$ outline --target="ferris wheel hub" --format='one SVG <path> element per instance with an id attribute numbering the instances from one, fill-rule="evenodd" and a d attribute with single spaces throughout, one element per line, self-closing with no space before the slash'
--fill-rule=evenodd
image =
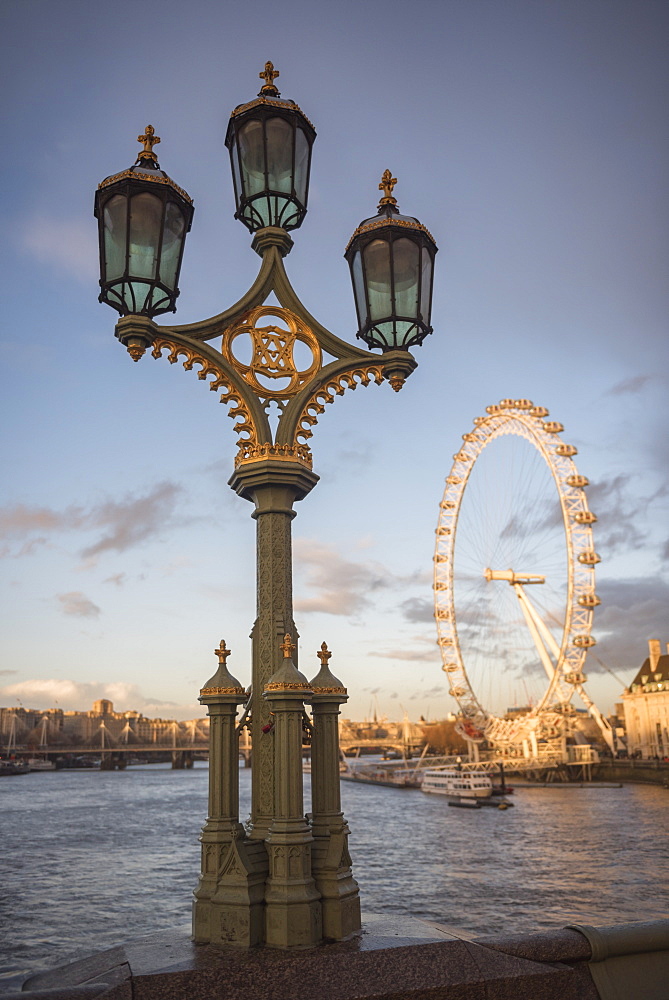
<path id="1" fill-rule="evenodd" d="M 536 574 L 516 573 L 512 570 L 500 571 L 494 571 L 489 568 L 484 571 L 484 576 L 487 581 L 498 580 L 506 581 L 511 585 L 518 584 L 525 585 L 545 583 L 545 576 Z"/>

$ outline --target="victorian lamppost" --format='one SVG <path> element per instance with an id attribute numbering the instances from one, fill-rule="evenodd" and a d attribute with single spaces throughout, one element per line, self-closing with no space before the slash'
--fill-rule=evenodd
<path id="1" fill-rule="evenodd" d="M 99 225 L 101 266 L 100 299 L 121 313 L 114 333 L 136 362 L 150 349 L 154 359 L 180 360 L 226 402 L 239 441 L 230 487 L 253 504 L 257 528 L 257 615 L 252 631 L 251 695 L 228 673 L 225 642 L 216 651 L 220 668 L 199 693 L 211 720 L 209 812 L 202 834 L 202 876 L 195 892 L 193 934 L 196 942 L 250 946 L 261 943 L 289 949 L 349 937 L 360 929 L 359 893 L 351 872 L 346 825 L 339 803 L 337 715 L 347 691 L 329 670 L 325 643 L 318 653 L 322 668 L 310 683 L 294 662 L 297 632 L 293 618 L 291 530 L 295 502 L 306 497 L 317 482 L 308 441 L 324 406 L 349 388 L 387 380 L 397 392 L 417 365 L 408 349 L 429 335 L 435 242 L 417 219 L 400 214 L 393 193 L 396 180 L 387 169 L 379 185 L 382 195 L 377 214 L 359 224 L 344 253 L 350 267 L 358 321 L 357 337 L 380 354 L 353 346 L 327 330 L 307 311 L 290 284 L 282 261 L 294 245 L 289 232 L 300 227 L 306 213 L 314 127 L 293 101 L 282 99 L 274 81 L 279 74 L 268 61 L 259 77 L 264 81 L 257 98 L 233 110 L 225 141 L 230 154 L 237 218 L 253 233 L 252 247 L 263 260 L 257 278 L 246 294 L 227 310 L 207 320 L 182 326 L 157 326 L 153 317 L 175 309 L 184 243 L 194 214 L 190 197 L 160 169 L 154 147 L 160 140 L 150 125 L 138 139 L 144 145 L 135 165 L 102 181 L 96 194 L 95 212 Z M 237 738 L 242 725 L 251 728 L 253 752 L 251 817 L 245 829 L 238 820 Z M 313 736 L 312 817 L 305 820 L 302 794 L 301 749 L 305 726 Z M 279 404 L 279 419 L 273 433 L 268 416 L 270 404 Z M 281 306 L 264 305 L 273 291 Z M 304 703 L 312 705 L 313 722 L 305 714 Z M 245 704 L 241 721 L 235 721 L 240 704 Z"/>

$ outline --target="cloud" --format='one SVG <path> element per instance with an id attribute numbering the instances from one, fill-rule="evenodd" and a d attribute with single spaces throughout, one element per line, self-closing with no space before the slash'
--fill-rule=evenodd
<path id="1" fill-rule="evenodd" d="M 396 647 L 382 651 L 370 651 L 368 655 L 381 658 L 412 662 L 417 661 L 423 661 L 439 663 L 440 659 L 440 655 L 435 645 L 435 649 L 420 649 L 415 647 L 407 648 L 398 648 Z"/>
<path id="2" fill-rule="evenodd" d="M 625 379 L 618 383 L 608 390 L 607 395 L 620 395 L 637 393 L 651 380 L 651 376 L 647 375 L 637 375 Z"/>
<path id="3" fill-rule="evenodd" d="M 1 670 L 0 671 L 0 676 L 9 676 L 18 674 L 18 670 L 10 669 L 3 669 Z"/>
<path id="4" fill-rule="evenodd" d="M 56 595 L 57 599 L 61 604 L 63 613 L 67 615 L 79 617 L 95 618 L 100 615 L 101 609 L 91 601 L 82 593 L 78 591 L 73 591 L 67 593 Z"/>
<path id="5" fill-rule="evenodd" d="M 400 605 L 405 620 L 411 623 L 428 623 L 432 624 L 434 621 L 434 603 L 432 599 L 414 597 L 403 601 Z"/>
<path id="6" fill-rule="evenodd" d="M 123 572 L 114 574 L 107 578 L 102 582 L 107 583 L 113 583 L 118 587 L 122 587 L 126 580 L 126 574 Z"/>
<path id="7" fill-rule="evenodd" d="M 331 547 L 311 539 L 297 539 L 294 546 L 296 563 L 306 570 L 306 582 L 308 587 L 318 591 L 317 596 L 295 600 L 295 610 L 302 613 L 319 612 L 335 615 L 353 616 L 371 604 L 369 595 L 391 586 L 395 581 L 388 572 L 378 565 L 357 563 L 344 559 Z"/>
<path id="8" fill-rule="evenodd" d="M 125 552 L 163 531 L 170 524 L 177 502 L 183 491 L 181 486 L 165 480 L 141 495 L 128 494 L 121 500 L 110 500 L 87 509 L 74 504 L 60 511 L 49 508 L 17 504 L 0 509 L 0 537 L 10 540 L 25 542 L 14 555 L 30 555 L 37 544 L 47 544 L 49 534 L 71 531 L 93 531 L 97 533 L 96 540 L 80 552 L 81 556 L 89 559 L 108 551 Z M 121 582 L 110 576 L 109 582 Z M 38 532 L 38 538 L 29 538 Z"/>
<path id="9" fill-rule="evenodd" d="M 587 489 L 589 507 L 597 514 L 598 520 L 595 530 L 595 546 L 602 554 L 635 549 L 641 546 L 648 537 L 643 527 L 649 506 L 656 500 L 666 495 L 667 486 L 661 487 L 649 496 L 641 496 L 638 492 L 636 479 L 627 474 L 620 474 L 610 479 L 593 483 Z"/>
<path id="10" fill-rule="evenodd" d="M 599 580 L 596 588 L 602 603 L 595 613 L 592 633 L 599 641 L 593 652 L 608 666 L 619 672 L 630 681 L 648 654 L 647 639 L 658 638 L 665 643 L 669 638 L 669 584 L 660 578 L 649 578 L 644 577 L 613 580 Z M 586 673 L 600 670 L 595 658 L 588 656 L 586 663 Z"/>
<path id="11" fill-rule="evenodd" d="M 81 555 L 85 558 L 94 556 L 109 550 L 122 552 L 135 546 L 160 530 L 163 524 L 173 512 L 177 497 L 182 491 L 181 487 L 169 482 L 159 483 L 149 494 L 135 498 L 128 496 L 124 501 L 118 502 L 110 501 L 94 509 L 91 513 L 96 527 L 103 527 L 109 530 L 94 544 L 82 550 Z"/>
<path id="12" fill-rule="evenodd" d="M 98 249 L 95 229 L 86 220 L 58 219 L 35 215 L 24 222 L 20 235 L 20 241 L 22 248 L 42 263 L 50 266 L 60 273 L 64 273 L 86 283 L 97 280 L 99 276 L 98 267 Z"/>
<path id="13" fill-rule="evenodd" d="M 81 682 L 70 679 L 47 678 L 26 680 L 0 688 L 0 703 L 8 704 L 19 700 L 28 708 L 46 709 L 55 705 L 65 711 L 88 711 L 96 700 L 104 698 L 113 702 L 115 712 L 135 710 L 149 717 L 188 719 L 204 715 L 202 709 L 196 702 L 180 704 L 144 694 L 136 684 L 121 682 Z"/>

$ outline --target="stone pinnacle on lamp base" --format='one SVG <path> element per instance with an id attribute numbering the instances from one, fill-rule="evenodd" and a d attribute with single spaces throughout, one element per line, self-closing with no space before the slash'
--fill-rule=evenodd
<path id="1" fill-rule="evenodd" d="M 331 654 L 324 642 L 317 654 L 321 662 L 321 670 L 311 682 L 312 693 L 310 699 L 313 716 L 312 763 L 312 833 L 315 841 L 312 850 L 312 871 L 321 900 L 324 939 L 338 941 L 345 940 L 361 932 L 361 921 L 359 887 L 352 873 L 348 844 L 349 828 L 341 811 L 338 720 L 340 705 L 348 700 L 347 691 L 339 680 L 330 672 L 328 664 Z"/>
<path id="2" fill-rule="evenodd" d="M 209 792 L 208 817 L 202 832 L 202 866 L 200 880 L 194 893 L 193 912 L 193 939 L 196 943 L 231 944 L 248 947 L 262 942 L 262 902 L 264 881 L 266 873 L 266 857 L 262 844 L 257 845 L 261 849 L 262 857 L 246 845 L 244 829 L 239 820 L 237 706 L 247 699 L 247 694 L 236 679 L 228 672 L 226 661 L 230 653 L 223 639 L 215 652 L 219 660 L 218 670 L 201 690 L 199 701 L 207 706 L 210 719 Z"/>
<path id="3" fill-rule="evenodd" d="M 262 695 L 270 705 L 274 720 L 272 735 L 274 742 L 274 806 L 273 819 L 266 842 L 269 859 L 269 874 L 265 890 L 265 943 L 272 947 L 288 949 L 313 947 L 322 941 L 322 920 L 320 896 L 311 873 L 311 852 L 313 837 L 304 815 L 302 759 L 302 724 L 305 698 L 311 695 L 309 684 L 292 662 L 294 646 L 288 633 L 281 647 L 283 654 L 282 663 L 266 684 Z"/>

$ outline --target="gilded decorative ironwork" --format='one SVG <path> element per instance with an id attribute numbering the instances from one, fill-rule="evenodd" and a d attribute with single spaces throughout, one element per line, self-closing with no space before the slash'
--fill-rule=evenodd
<path id="1" fill-rule="evenodd" d="M 161 142 L 160 137 L 156 136 L 154 127 L 148 124 L 145 129 L 145 134 L 137 136 L 137 141 L 143 144 L 143 149 L 138 155 L 137 162 L 142 163 L 148 162 L 157 166 L 158 162 L 157 156 L 153 151 L 153 146 Z"/>
<path id="2" fill-rule="evenodd" d="M 294 449 L 305 446 L 306 439 L 313 435 L 311 428 L 317 423 L 319 415 L 325 411 L 325 405 L 334 401 L 335 395 L 342 395 L 346 389 L 354 389 L 360 384 L 367 386 L 372 380 L 379 385 L 384 379 L 381 365 L 357 365 L 347 371 L 341 372 L 317 388 L 304 406 L 298 419 L 294 439 Z"/>
<path id="3" fill-rule="evenodd" d="M 356 237 L 362 233 L 366 233 L 381 227 L 389 226 L 396 227 L 403 227 L 409 229 L 422 231 L 434 242 L 432 235 L 426 227 L 416 220 L 411 220 L 400 218 L 393 214 L 369 222 L 363 223 L 354 232 L 346 247 L 347 251 Z"/>
<path id="4" fill-rule="evenodd" d="M 226 330 L 222 338 L 221 353 L 257 394 L 264 398 L 286 399 L 298 393 L 320 368 L 322 355 L 318 341 L 310 328 L 289 310 L 279 307 L 259 306 L 247 313 L 240 322 Z M 234 352 L 234 344 L 242 337 L 249 337 L 251 342 L 251 359 L 249 364 L 242 363 Z M 300 370 L 295 363 L 295 348 L 298 343 L 305 345 L 312 358 L 307 368 Z M 257 324 L 264 317 L 275 317 L 285 324 L 287 330 L 275 324 L 263 326 Z M 272 388 L 262 380 L 281 380 L 285 384 L 278 388 Z"/>
<path id="5" fill-rule="evenodd" d="M 200 690 L 200 696 L 203 697 L 214 695 L 224 695 L 233 694 L 239 696 L 245 695 L 245 688 L 234 686 L 232 687 L 207 687 Z"/>
<path id="6" fill-rule="evenodd" d="M 326 666 L 332 655 L 331 651 L 328 650 L 327 644 L 323 642 L 320 649 L 316 654 L 320 660 L 322 665 Z"/>
<path id="7" fill-rule="evenodd" d="M 237 419 L 233 429 L 238 434 L 247 435 L 238 442 L 238 449 L 258 446 L 257 430 L 250 412 L 240 393 L 233 387 L 225 371 L 210 360 L 191 348 L 176 343 L 164 337 L 157 337 L 154 341 L 152 356 L 157 359 L 162 357 L 162 353 L 166 348 L 169 352 L 168 361 L 174 365 L 182 355 L 186 359 L 183 363 L 184 370 L 192 370 L 195 365 L 201 365 L 197 375 L 201 381 L 212 375 L 214 379 L 208 384 L 211 391 L 221 390 L 220 401 L 230 407 L 229 416 Z M 243 461 L 238 453 L 237 460 Z"/>
<path id="8" fill-rule="evenodd" d="M 302 692 L 312 690 L 307 683 L 295 683 L 273 682 L 265 685 L 265 691 L 273 691 L 294 690 Z"/>
<path id="9" fill-rule="evenodd" d="M 267 443 L 261 444 L 253 444 L 240 441 L 238 445 L 239 451 L 235 461 L 236 468 L 243 463 L 256 461 L 264 459 L 272 459 L 289 462 L 298 462 L 310 469 L 313 467 L 313 457 L 307 445 L 303 444 L 291 445 L 271 444 Z"/>
<path id="10" fill-rule="evenodd" d="M 397 206 L 397 200 L 393 195 L 393 189 L 397 182 L 397 178 L 392 177 L 391 171 L 387 169 L 383 173 L 381 181 L 377 188 L 382 191 L 384 195 L 379 203 L 378 209 L 385 205 Z"/>
<path id="11" fill-rule="evenodd" d="M 128 178 L 166 185 L 170 187 L 182 196 L 189 204 L 193 204 L 192 199 L 187 192 L 174 182 L 169 176 L 161 174 L 159 175 L 145 173 L 133 168 L 129 168 L 125 170 L 110 176 L 98 184 L 98 190 L 103 189 L 125 178 Z"/>
<path id="12" fill-rule="evenodd" d="M 231 118 L 235 118 L 247 111 L 251 109 L 262 105 L 279 108 L 285 110 L 287 106 L 298 112 L 302 117 L 311 127 L 315 132 L 315 127 L 310 120 L 302 110 L 294 101 L 274 100 L 268 97 L 263 96 L 259 96 L 251 101 L 235 107 L 231 114 Z"/>

